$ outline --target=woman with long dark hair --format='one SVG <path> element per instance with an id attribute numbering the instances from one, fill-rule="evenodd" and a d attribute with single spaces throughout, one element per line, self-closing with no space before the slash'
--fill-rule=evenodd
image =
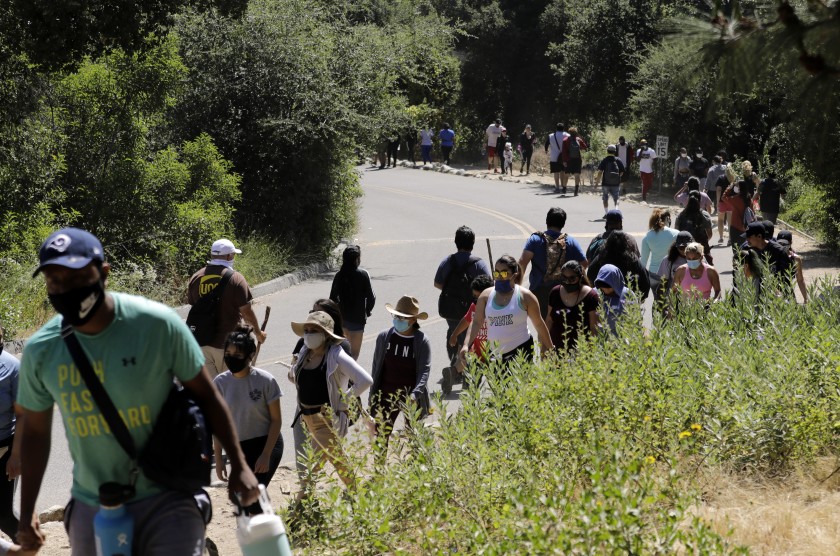
<path id="1" fill-rule="evenodd" d="M 520 172 L 520 176 L 526 168 L 525 176 L 530 174 L 530 165 L 535 143 L 537 142 L 537 138 L 536 134 L 532 132 L 532 128 L 530 124 L 528 124 L 520 136 L 519 141 L 519 145 L 522 157 Z"/>
<path id="2" fill-rule="evenodd" d="M 701 197 L 699 191 L 691 191 L 688 197 L 686 208 L 677 216 L 675 224 L 677 230 L 690 232 L 695 242 L 699 243 L 703 246 L 705 258 L 710 265 L 712 264 L 711 248 L 709 242 L 713 234 L 712 219 L 708 212 L 701 209 Z"/>
<path id="3" fill-rule="evenodd" d="M 579 329 L 590 335 L 596 334 L 598 323 L 598 314 L 599 296 L 596 290 L 592 288 L 583 268 L 579 262 L 571 260 L 565 263 L 561 268 L 560 284 L 553 288 L 549 296 L 549 308 L 546 321 L 552 341 L 557 349 L 565 348 L 568 353 L 577 348 Z"/>
<path id="4" fill-rule="evenodd" d="M 349 340 L 351 348 L 351 354 L 354 359 L 358 359 L 367 318 L 371 313 L 376 301 L 368 272 L 360 267 L 360 246 L 352 245 L 344 249 L 341 269 L 335 274 L 329 298 L 339 304 L 343 321 L 343 336 Z"/>
<path id="5" fill-rule="evenodd" d="M 590 264 L 587 270 L 587 275 L 590 282 L 594 283 L 602 266 L 612 264 L 618 268 L 625 279 L 629 277 L 628 286 L 639 294 L 642 301 L 646 298 L 650 289 L 650 281 L 646 270 L 642 264 L 638 254 L 635 240 L 628 234 L 620 230 L 615 230 L 610 235 L 601 249 Z"/>

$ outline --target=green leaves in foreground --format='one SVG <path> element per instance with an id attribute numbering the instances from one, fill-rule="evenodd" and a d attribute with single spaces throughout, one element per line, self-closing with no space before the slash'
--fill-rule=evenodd
<path id="1" fill-rule="evenodd" d="M 598 338 L 582 345 L 574 358 L 551 356 L 536 364 L 517 362 L 508 378 L 493 367 L 485 370 L 488 387 L 479 393 L 462 392 L 460 410 L 451 415 L 442 404 L 435 409 L 438 427 L 415 426 L 411 434 L 392 437 L 389 464 L 377 469 L 366 464 L 367 451 L 354 446 L 356 462 L 371 477 L 345 499 L 336 489 L 321 494 L 321 527 L 301 530 L 294 543 L 315 553 L 370 554 L 669 554 L 685 550 L 690 553 L 727 554 L 744 552 L 687 512 L 699 494 L 693 480 L 704 467 L 722 466 L 736 472 L 762 476 L 783 474 L 794 465 L 836 451 L 839 353 L 835 350 L 840 299 L 826 286 L 810 305 L 799 306 L 771 295 L 759 301 L 748 291 L 707 308 L 684 306 L 677 317 L 645 335 L 638 315 L 628 315 L 617 337 Z"/>

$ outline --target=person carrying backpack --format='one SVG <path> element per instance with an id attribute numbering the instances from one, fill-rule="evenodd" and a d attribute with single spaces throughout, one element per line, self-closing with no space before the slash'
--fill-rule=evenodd
<path id="1" fill-rule="evenodd" d="M 705 257 L 709 265 L 713 264 L 710 245 L 709 241 L 713 233 L 712 219 L 708 212 L 701 208 L 701 192 L 694 190 L 689 195 L 686 208 L 678 215 L 675 222 L 675 226 L 678 231 L 686 231 L 690 233 L 695 241 L 703 246 Z"/>
<path id="2" fill-rule="evenodd" d="M 575 238 L 562 232 L 567 218 L 566 212 L 562 208 L 554 207 L 548 211 L 546 218 L 546 230 L 534 232 L 528 239 L 518 262 L 523 276 L 527 270 L 529 264 L 533 261 L 533 267 L 529 275 L 529 288 L 537 297 L 540 307 L 540 313 L 544 319 L 548 309 L 548 298 L 552 289 L 560 283 L 562 265 L 569 260 L 575 260 L 586 266 L 587 260 L 581 247 Z"/>
<path id="3" fill-rule="evenodd" d="M 483 275 L 490 276 L 491 272 L 487 263 L 479 257 L 472 255 L 475 239 L 475 233 L 469 227 L 464 225 L 457 229 L 454 239 L 457 251 L 442 260 L 434 277 L 434 286 L 441 291 L 438 304 L 438 309 L 440 316 L 447 320 L 448 328 L 446 336 L 447 342 L 447 352 L 450 362 L 457 352 L 457 348 L 449 346 L 448 340 L 473 301 L 471 285 L 473 280 L 478 276 Z M 465 332 L 458 337 L 457 345 L 462 346 Z"/>
<path id="4" fill-rule="evenodd" d="M 573 126 L 569 128 L 569 136 L 565 138 L 563 142 L 562 153 L 563 161 L 566 175 L 573 175 L 575 183 L 575 191 L 574 195 L 577 196 L 579 192 L 580 180 L 580 176 L 582 168 L 582 155 L 583 151 L 587 150 L 588 146 L 582 137 L 579 136 L 577 127 Z"/>
<path id="5" fill-rule="evenodd" d="M 627 169 L 624 164 L 616 155 L 618 150 L 614 144 L 607 147 L 607 155 L 599 164 L 596 177 L 596 181 L 600 181 L 602 186 L 602 198 L 605 215 L 605 218 L 608 208 L 608 198 L 612 196 L 615 209 L 617 208 L 622 178 Z"/>
<path id="6" fill-rule="evenodd" d="M 259 323 L 251 305 L 253 298 L 248 284 L 243 275 L 233 269 L 234 255 L 241 253 L 230 240 L 223 238 L 213 243 L 211 250 L 211 259 L 206 266 L 195 273 L 190 279 L 188 286 L 188 302 L 192 307 L 187 318 L 187 324 L 193 332 L 205 357 L 205 364 L 212 379 L 227 369 L 224 359 L 224 346 L 226 338 L 239 324 L 241 319 L 252 327 L 259 344 L 265 343 L 266 333 L 260 330 Z"/>

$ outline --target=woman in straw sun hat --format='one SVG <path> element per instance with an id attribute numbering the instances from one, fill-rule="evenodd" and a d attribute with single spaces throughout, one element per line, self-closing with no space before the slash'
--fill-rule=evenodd
<path id="1" fill-rule="evenodd" d="M 297 388 L 299 409 L 304 425 L 308 431 L 313 451 L 316 455 L 316 471 L 328 460 L 333 464 L 343 482 L 349 486 L 354 482 L 351 472 L 345 465 L 340 438 L 346 435 L 349 426 L 348 409 L 348 400 L 360 395 L 371 386 L 372 379 L 369 373 L 362 368 L 339 345 L 345 339 L 334 333 L 334 321 L 327 313 L 320 311 L 311 312 L 305 322 L 291 322 L 293 332 L 303 338 L 304 342 L 292 371 L 293 378 Z M 302 498 L 308 495 L 311 485 L 307 482 L 298 497 Z"/>
<path id="2" fill-rule="evenodd" d="M 372 367 L 373 384 L 370 391 L 370 412 L 376 419 L 376 432 L 381 452 L 379 457 L 384 457 L 389 437 L 403 404 L 409 399 L 418 404 L 424 415 L 428 413 L 430 404 L 427 385 L 431 366 L 431 349 L 429 340 L 420 329 L 418 321 L 427 320 L 428 314 L 420 309 L 419 301 L 415 297 L 404 295 L 398 301 L 396 305 L 386 304 L 385 308 L 393 315 L 393 325 L 379 334 L 376 341 Z"/>

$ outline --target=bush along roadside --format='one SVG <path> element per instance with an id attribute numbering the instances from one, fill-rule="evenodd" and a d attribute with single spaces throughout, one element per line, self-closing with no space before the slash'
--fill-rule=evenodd
<path id="1" fill-rule="evenodd" d="M 507 376 L 492 366 L 483 370 L 488 385 L 480 392 L 462 392 L 460 410 L 451 414 L 441 402 L 434 408 L 439 426 L 426 428 L 414 420 L 408 434 L 392 437 L 388 465 L 371 466 L 369 448 L 351 445 L 349 457 L 365 477 L 355 491 L 328 488 L 318 493 L 317 515 L 294 530 L 295 544 L 314 553 L 361 554 L 594 554 L 669 554 L 682 551 L 699 554 L 738 554 L 747 552 L 688 511 L 700 501 L 700 471 L 718 469 L 759 479 L 777 478 L 819 457 L 835 454 L 840 424 L 837 413 L 840 356 L 834 346 L 840 312 L 840 296 L 833 294 L 833 284 L 823 284 L 810 305 L 799 306 L 767 292 L 759 298 L 746 284 L 740 293 L 711 306 L 683 304 L 677 317 L 644 334 L 638 309 L 621 323 L 617 336 L 602 336 L 585 341 L 573 357 L 551 354 L 537 363 L 518 361 Z"/>

